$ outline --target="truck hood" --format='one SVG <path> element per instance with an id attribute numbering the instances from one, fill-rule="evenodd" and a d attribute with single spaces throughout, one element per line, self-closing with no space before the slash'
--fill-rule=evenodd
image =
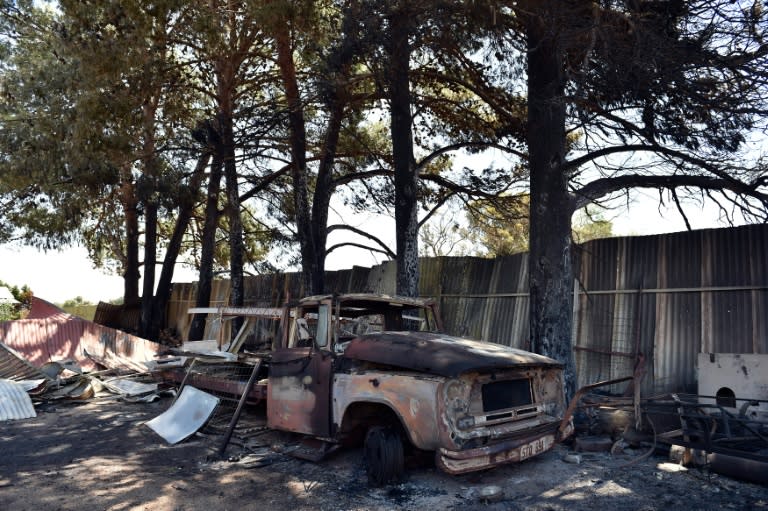
<path id="1" fill-rule="evenodd" d="M 344 357 L 363 361 L 385 364 L 447 377 L 455 377 L 463 373 L 474 371 L 483 372 L 530 366 L 548 366 L 563 367 L 560 363 L 548 357 L 488 342 L 482 342 L 435 333 L 423 332 L 380 332 L 361 336 L 352 340 L 345 350 Z"/>

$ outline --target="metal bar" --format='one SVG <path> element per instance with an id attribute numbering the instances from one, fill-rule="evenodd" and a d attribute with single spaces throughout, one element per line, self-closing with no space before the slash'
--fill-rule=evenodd
<path id="1" fill-rule="evenodd" d="M 235 427 L 241 414 L 246 401 L 255 381 L 262 362 L 262 359 L 257 359 L 243 393 L 239 401 L 221 445 L 219 452 L 219 456 L 223 456 L 224 453 L 233 433 Z"/>
<path id="2" fill-rule="evenodd" d="M 181 383 L 180 384 L 176 394 L 171 405 L 172 406 L 176 401 L 180 395 L 194 366 L 197 361 L 197 358 L 193 358 L 193 359 L 189 366 Z"/>
<path id="3" fill-rule="evenodd" d="M 584 351 L 594 353 L 631 358 L 635 358 L 635 354 L 631 353 L 624 352 L 620 352 L 605 350 L 598 349 L 581 346 L 574 346 L 573 349 L 579 351 Z"/>
<path id="4" fill-rule="evenodd" d="M 282 308 L 244 307 L 194 307 L 188 309 L 188 314 L 217 314 L 221 316 L 235 316 L 258 317 L 279 319 L 282 314 Z"/>
<path id="5" fill-rule="evenodd" d="M 569 404 L 558 429 L 560 436 L 564 433 L 576 407 L 581 397 L 589 391 L 595 388 L 608 385 L 611 385 L 634 379 L 634 375 L 621 378 L 599 382 L 582 387 L 577 391 Z"/>

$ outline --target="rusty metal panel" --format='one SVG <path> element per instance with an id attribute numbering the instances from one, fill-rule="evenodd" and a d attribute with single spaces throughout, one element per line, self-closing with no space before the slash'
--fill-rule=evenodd
<path id="1" fill-rule="evenodd" d="M 268 384 L 267 415 L 268 427 L 323 437 L 330 436 L 330 393 L 333 358 L 330 353 L 319 351 L 313 348 L 276 349 L 272 356 Z"/>
<path id="2" fill-rule="evenodd" d="M 44 307 L 38 310 L 48 310 L 54 313 L 46 318 L 28 319 L 11 321 L 0 324 L 0 337 L 9 345 L 35 366 L 39 367 L 48 362 L 67 359 L 75 360 L 83 369 L 90 370 L 98 369 L 93 357 L 101 363 L 127 365 L 137 370 L 146 370 L 142 363 L 153 358 L 163 349 L 161 345 L 126 333 L 48 308 Z"/>
<path id="3" fill-rule="evenodd" d="M 45 378 L 42 372 L 27 361 L 17 352 L 0 341 L 0 378 L 17 381 L 24 380 L 29 380 Z"/>
<path id="4" fill-rule="evenodd" d="M 334 398 L 332 404 L 333 411 L 332 416 L 335 424 L 342 425 L 348 410 L 358 402 L 369 403 L 377 403 L 390 407 L 400 420 L 411 442 L 419 449 L 434 450 L 439 446 L 439 432 L 440 424 L 435 410 L 437 409 L 438 388 L 444 379 L 396 372 L 384 372 L 373 370 L 334 375 Z"/>
<path id="5" fill-rule="evenodd" d="M 393 261 L 388 261 L 372 268 L 369 274 L 367 283 L 364 292 L 393 295 L 396 293 L 396 263 Z"/>
<path id="6" fill-rule="evenodd" d="M 0 326 L 0 335 L 8 345 L 17 351 L 32 364 L 39 367 L 50 361 L 69 359 L 77 360 L 84 369 L 91 370 L 97 368 L 93 362 L 82 355 L 78 350 L 79 341 L 82 335 L 82 324 L 79 318 L 72 317 L 66 318 L 54 317 L 50 319 L 29 319 L 7 322 Z"/>
<path id="7" fill-rule="evenodd" d="M 657 297 L 657 318 L 655 334 L 654 371 L 653 383 L 655 392 L 664 392 L 672 390 L 690 392 L 695 389 L 696 373 L 695 375 L 696 359 L 701 343 L 701 321 L 700 300 L 697 293 L 659 293 Z"/>
<path id="8" fill-rule="evenodd" d="M 389 333 L 385 332 L 372 337 L 364 336 L 354 338 L 344 352 L 346 358 L 390 365 L 442 376 L 453 377 L 469 371 L 489 371 L 505 369 L 515 366 L 560 366 L 559 363 L 547 357 L 490 343 L 486 343 L 426 332 L 405 332 Z"/>

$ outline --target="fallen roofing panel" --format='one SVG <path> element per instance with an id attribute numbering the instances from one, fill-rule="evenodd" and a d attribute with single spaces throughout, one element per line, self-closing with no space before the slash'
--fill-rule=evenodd
<path id="1" fill-rule="evenodd" d="M 175 403 L 162 414 L 147 422 L 146 425 L 171 444 L 175 444 L 189 437 L 201 428 L 206 422 L 218 404 L 220 399 L 212 395 L 187 385 L 183 389 Z"/>
<path id="2" fill-rule="evenodd" d="M 36 413 L 30 397 L 24 389 L 24 386 L 16 382 L 5 379 L 0 379 L 0 421 L 15 420 L 36 417 Z"/>
<path id="3" fill-rule="evenodd" d="M 107 380 L 101 380 L 101 382 L 109 391 L 129 397 L 141 396 L 147 394 L 156 393 L 158 390 L 158 384 L 155 383 L 149 384 L 131 380 L 118 378 Z"/>
<path id="4" fill-rule="evenodd" d="M 43 372 L 36 368 L 26 360 L 16 351 L 0 341 L 0 378 L 17 381 L 23 380 L 27 380 L 44 378 Z"/>
<path id="5" fill-rule="evenodd" d="M 69 359 L 76 361 L 83 369 L 88 371 L 97 369 L 97 363 L 111 368 L 126 367 L 139 371 L 147 371 L 142 362 L 152 359 L 165 348 L 160 344 L 70 315 L 46 301 L 33 297 L 31 315 L 26 319 L 0 323 L 0 340 L 17 351 L 33 365 L 41 366 L 50 361 Z"/>

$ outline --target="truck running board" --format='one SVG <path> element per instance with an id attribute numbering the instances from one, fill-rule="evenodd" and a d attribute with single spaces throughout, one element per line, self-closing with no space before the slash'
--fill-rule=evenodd
<path id="1" fill-rule="evenodd" d="M 326 441 L 320 439 L 307 437 L 302 440 L 297 448 L 286 452 L 288 454 L 294 457 L 314 462 L 319 462 L 329 454 L 336 451 L 340 446 L 340 444 Z"/>

